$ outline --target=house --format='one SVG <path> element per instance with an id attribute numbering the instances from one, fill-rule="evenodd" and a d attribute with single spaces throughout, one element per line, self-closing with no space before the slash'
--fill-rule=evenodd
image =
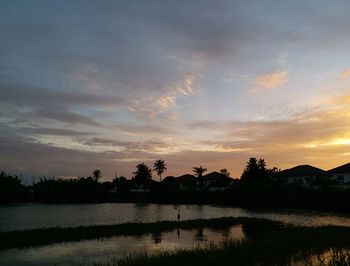
<path id="1" fill-rule="evenodd" d="M 172 184 L 176 182 L 176 178 L 173 176 L 167 176 L 163 179 L 162 183 L 167 183 Z"/>
<path id="2" fill-rule="evenodd" d="M 298 166 L 284 170 L 279 173 L 279 178 L 287 184 L 295 183 L 299 183 L 302 185 L 306 186 L 310 185 L 311 182 L 317 178 L 327 178 L 331 179 L 332 176 L 328 173 L 328 172 L 316 167 L 309 165 L 300 165 Z"/>
<path id="3" fill-rule="evenodd" d="M 204 188 L 209 190 L 210 191 L 223 191 L 228 189 L 233 184 L 234 180 L 226 175 L 217 172 L 213 172 L 203 176 L 203 184 Z"/>
<path id="4" fill-rule="evenodd" d="M 222 191 L 227 189 L 232 185 L 233 181 L 233 179 L 223 174 L 217 172 L 213 172 L 208 174 L 201 177 L 202 178 L 203 186 L 202 188 L 211 191 Z M 184 190 L 189 189 L 201 189 L 200 186 L 199 182 L 198 177 L 188 174 L 186 174 L 176 178 L 176 181 L 180 189 Z"/>
<path id="5" fill-rule="evenodd" d="M 197 179 L 198 178 L 193 175 L 187 174 L 180 176 L 176 178 L 176 182 L 178 183 L 180 189 L 184 190 L 194 188 L 196 187 Z"/>
<path id="6" fill-rule="evenodd" d="M 332 175 L 333 179 L 337 180 L 340 184 L 350 184 L 350 163 L 348 163 L 343 165 L 342 165 L 332 169 L 328 170 L 328 173 Z"/>

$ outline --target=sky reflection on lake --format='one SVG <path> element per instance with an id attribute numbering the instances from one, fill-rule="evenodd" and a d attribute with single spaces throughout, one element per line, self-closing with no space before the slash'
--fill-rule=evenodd
<path id="1" fill-rule="evenodd" d="M 36 248 L 20 249 L 13 249 L 0 251 L 0 265 L 5 266 L 9 266 L 18 265 L 16 266 L 53 265 L 61 266 L 66 265 L 78 265 L 83 262 L 107 261 L 115 257 L 122 257 L 128 254 L 149 253 L 162 250 L 187 249 L 198 246 L 203 247 L 212 243 L 217 243 L 221 241 L 230 239 L 239 241 L 245 238 L 241 225 L 231 227 L 215 230 L 204 228 L 198 228 L 194 230 L 176 230 L 159 234 L 149 234 L 137 237 L 126 237 L 122 236 L 99 240 L 93 240 L 55 244 Z"/>

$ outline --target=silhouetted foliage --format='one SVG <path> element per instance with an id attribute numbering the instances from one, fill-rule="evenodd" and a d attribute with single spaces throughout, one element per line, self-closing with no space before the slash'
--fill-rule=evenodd
<path id="1" fill-rule="evenodd" d="M 203 173 L 207 171 L 207 168 L 204 168 L 201 166 L 197 167 L 193 167 L 193 171 L 198 178 L 199 187 L 202 189 L 203 187 Z"/>
<path id="2" fill-rule="evenodd" d="M 134 176 L 134 180 L 139 184 L 149 184 L 150 181 L 152 177 L 152 171 L 145 163 L 141 163 L 136 166 L 137 170 L 137 171 L 132 174 L 136 175 Z"/>
<path id="3" fill-rule="evenodd" d="M 95 169 L 93 172 L 93 175 L 94 179 L 96 182 L 102 177 L 101 172 L 99 169 Z"/>
<path id="4" fill-rule="evenodd" d="M 203 173 L 208 170 L 206 169 L 208 168 L 204 168 L 201 166 L 197 167 L 193 167 L 193 171 L 197 177 L 202 177 Z"/>
<path id="5" fill-rule="evenodd" d="M 21 184 L 21 180 L 17 175 L 13 176 L 2 171 L 0 173 L 0 203 L 20 202 L 24 201 L 28 198 L 29 194 L 28 190 L 25 186 Z"/>
<path id="6" fill-rule="evenodd" d="M 113 179 L 113 184 L 117 191 L 117 192 L 124 193 L 128 192 L 130 188 L 130 181 L 128 180 L 123 176 L 121 176 L 121 177 Z"/>
<path id="7" fill-rule="evenodd" d="M 260 180 L 266 177 L 266 164 L 263 158 L 258 160 L 255 158 L 250 158 L 241 176 L 242 183 L 243 182 L 255 182 Z"/>
<path id="8" fill-rule="evenodd" d="M 161 176 L 167 169 L 166 165 L 164 160 L 156 160 L 154 164 L 153 171 L 156 172 L 160 179 L 161 182 Z"/>
<path id="9" fill-rule="evenodd" d="M 36 201 L 52 203 L 57 202 L 64 202 L 68 203 L 75 202 L 96 202 L 105 201 L 108 194 L 108 187 L 103 188 L 102 184 L 97 182 L 96 181 L 95 177 L 86 177 L 88 178 L 80 177 L 82 178 L 54 179 L 47 179 L 43 178 L 38 182 L 33 185 L 34 198 Z"/>
<path id="10" fill-rule="evenodd" d="M 221 168 L 220 173 L 228 177 L 230 177 L 230 172 L 225 168 L 223 169 L 222 170 Z"/>

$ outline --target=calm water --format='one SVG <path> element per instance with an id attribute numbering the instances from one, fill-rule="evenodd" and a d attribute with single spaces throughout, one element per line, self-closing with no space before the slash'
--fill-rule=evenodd
<path id="1" fill-rule="evenodd" d="M 3 266 L 25 266 L 55 265 L 59 266 L 74 265 L 81 265 L 82 262 L 89 264 L 95 262 L 104 262 L 112 260 L 114 258 L 122 257 L 128 254 L 139 254 L 150 253 L 161 250 L 186 249 L 198 246 L 204 246 L 210 243 L 217 243 L 221 241 L 230 239 L 238 241 L 244 239 L 244 233 L 240 224 L 239 225 L 216 231 L 205 228 L 199 228 L 195 230 L 176 230 L 160 234 L 151 234 L 139 237 L 114 237 L 102 240 L 93 240 L 49 245 L 37 248 L 19 249 L 12 249 L 0 251 L 0 265 Z"/>
<path id="2" fill-rule="evenodd" d="M 63 204 L 51 205 L 44 205 L 40 204 L 13 206 L 0 206 L 0 231 L 5 231 L 51 227 L 71 227 L 93 225 L 116 224 L 128 222 L 148 222 L 164 220 L 173 220 L 177 219 L 177 211 L 179 208 L 181 215 L 181 220 L 203 218 L 213 218 L 229 216 L 237 217 L 241 216 L 267 218 L 297 225 L 305 225 L 309 226 L 326 225 L 330 224 L 335 225 L 350 226 L 350 215 L 343 215 L 330 213 L 307 211 L 280 211 L 268 212 L 250 211 L 239 208 L 209 206 L 207 205 L 169 205 L 147 204 L 134 204 L 107 203 L 103 204 L 77 204 L 67 205 Z"/>
<path id="3" fill-rule="evenodd" d="M 254 211 L 237 208 L 202 205 L 170 205 L 105 203 L 107 204 L 51 205 L 43 205 L 39 204 L 12 206 L 0 206 L 0 231 L 7 231 L 25 229 L 52 227 L 70 227 L 107 224 L 116 224 L 128 222 L 147 222 L 165 220 L 176 220 L 179 209 L 181 214 L 181 220 L 203 218 L 210 218 L 230 216 L 237 217 L 260 217 L 297 225 L 315 226 L 320 225 L 335 225 L 350 226 L 350 216 L 330 213 L 307 211 L 282 211 L 264 212 Z M 226 239 L 240 240 L 245 238 L 243 228 L 240 225 L 216 231 L 205 228 L 188 231 L 180 230 L 154 235 L 146 235 L 139 237 L 114 237 L 106 239 L 63 243 L 25 249 L 10 249 L 0 251 L 0 266 L 13 265 L 79 265 L 83 262 L 106 261 L 114 257 L 120 257 L 132 253 L 152 252 L 162 249 L 191 248 L 198 245 L 206 245 L 210 242 L 219 242 Z"/>

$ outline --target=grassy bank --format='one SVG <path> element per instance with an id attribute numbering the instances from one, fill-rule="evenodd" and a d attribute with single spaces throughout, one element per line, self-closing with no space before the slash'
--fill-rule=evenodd
<path id="1" fill-rule="evenodd" d="M 202 219 L 179 221 L 165 221 L 149 223 L 129 223 L 113 225 L 104 225 L 80 227 L 68 228 L 55 228 L 39 229 L 4 232 L 0 232 L 0 249 L 4 249 L 18 247 L 39 246 L 53 243 L 84 240 L 85 239 L 92 239 L 105 238 L 115 236 L 138 236 L 151 233 L 158 233 L 171 231 L 176 229 L 189 230 L 202 227 L 203 228 L 223 229 L 239 224 L 244 224 L 245 228 L 250 228 L 251 231 L 261 232 L 273 228 L 282 226 L 281 223 L 263 219 L 239 217 L 224 217 L 226 218 L 208 219 Z"/>
<path id="2" fill-rule="evenodd" d="M 104 263 L 95 263 L 94 266 L 133 266 L 144 265 L 155 266 L 166 265 L 170 266 L 181 265 L 254 265 L 290 265 L 297 262 L 298 263 L 293 265 L 350 265 L 350 228 L 342 227 L 330 227 L 323 227 L 310 228 L 302 227 L 288 227 L 275 230 L 267 230 L 248 239 L 239 244 L 236 242 L 225 242 L 217 246 L 210 246 L 206 248 L 197 248 L 190 250 L 183 250 L 159 252 L 152 254 L 146 254 L 133 256 Z"/>

